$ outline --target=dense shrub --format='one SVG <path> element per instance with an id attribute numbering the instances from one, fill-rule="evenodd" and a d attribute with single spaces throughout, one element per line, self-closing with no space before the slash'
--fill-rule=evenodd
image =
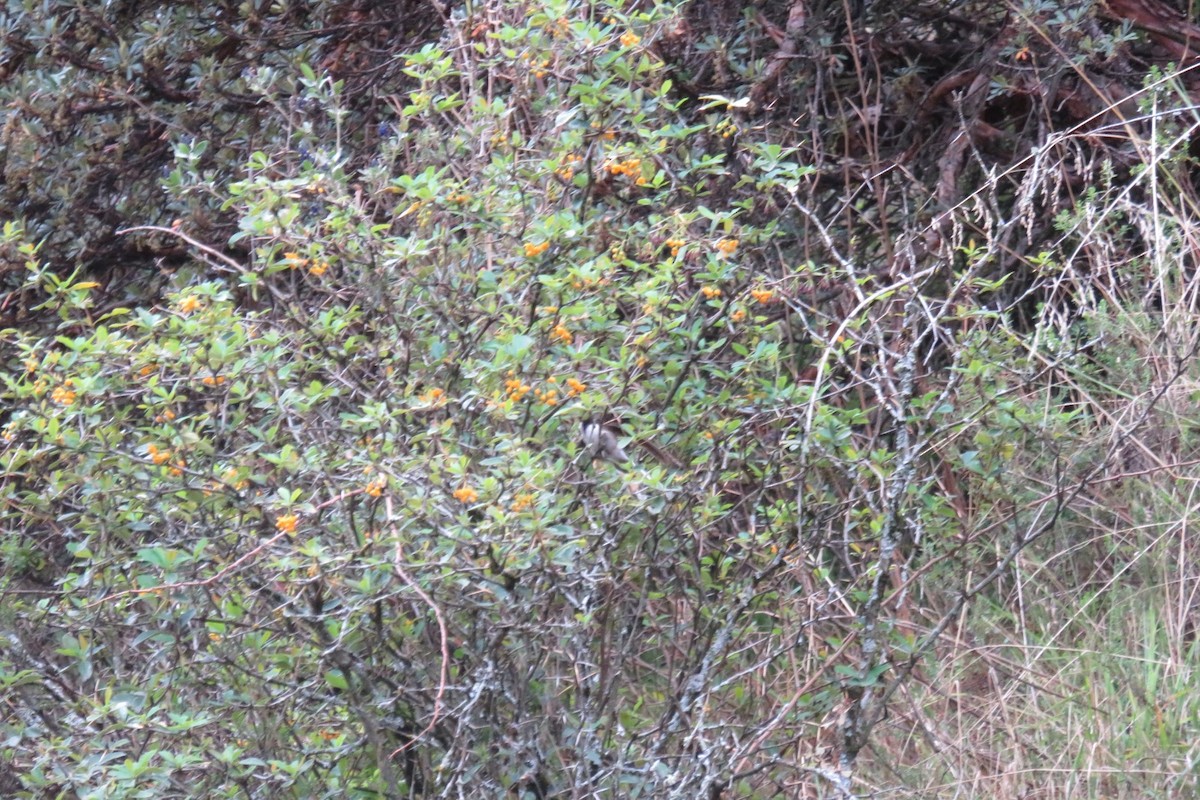
<path id="1" fill-rule="evenodd" d="M 1182 78 L 1162 71 L 1124 89 L 1141 118 L 1078 87 L 1147 72 L 1159 54 L 1128 27 L 1085 5 L 922 4 L 713 7 L 552 3 L 468 8 L 355 4 L 61 4 L 9 9 L 6 66 L 4 380 L 0 679 L 14 698 L 0 747 L 12 796 L 589 797 L 849 796 L 886 785 L 936 795 L 987 777 L 990 796 L 1020 796 L 1028 774 L 1061 769 L 1046 742 L 1099 740 L 1121 726 L 1138 734 L 1047 790 L 1113 795 L 1106 773 L 1135 750 L 1164 764 L 1173 786 L 1188 782 L 1188 651 L 1191 573 L 1166 567 L 1166 550 L 1188 553 L 1186 493 L 1196 441 L 1186 417 L 1195 355 L 1190 141 L 1195 129 Z M 1085 645 L 1111 653 L 1144 641 L 1143 694 L 1130 700 L 1120 659 L 1068 659 L 1064 630 L 1125 616 L 1135 601 L 1147 609 L 1129 629 Z M 1047 708 L 1101 662 L 1107 684 L 1089 686 L 1092 715 L 1077 729 Z M 583 443 L 582 426 L 598 424 L 630 457 L 614 463 Z"/>

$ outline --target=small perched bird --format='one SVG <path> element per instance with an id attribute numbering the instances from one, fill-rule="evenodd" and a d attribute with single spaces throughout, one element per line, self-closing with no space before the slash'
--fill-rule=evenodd
<path id="1" fill-rule="evenodd" d="M 581 429 L 581 436 L 584 447 L 592 452 L 592 458 L 600 458 L 618 464 L 628 462 L 629 457 L 621 445 L 615 430 L 594 418 L 590 418 L 583 421 Z"/>

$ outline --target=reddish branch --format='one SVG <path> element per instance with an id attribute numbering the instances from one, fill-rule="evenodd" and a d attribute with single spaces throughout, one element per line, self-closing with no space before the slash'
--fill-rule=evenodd
<path id="1" fill-rule="evenodd" d="M 1164 48 L 1181 63 L 1195 61 L 1200 53 L 1200 27 L 1190 22 L 1183 13 L 1158 0 L 1105 0 L 1098 6 L 1102 15 L 1116 21 L 1127 21 L 1147 32 L 1156 43 Z"/>
<path id="2" fill-rule="evenodd" d="M 762 76 L 751 89 L 750 98 L 755 107 L 760 106 L 768 91 L 776 85 L 780 74 L 787 61 L 797 55 L 800 36 L 806 26 L 807 16 L 804 0 L 794 0 L 789 12 L 785 31 L 780 35 L 777 27 L 769 24 L 764 25 L 768 32 L 779 44 L 779 49 L 766 68 Z"/>

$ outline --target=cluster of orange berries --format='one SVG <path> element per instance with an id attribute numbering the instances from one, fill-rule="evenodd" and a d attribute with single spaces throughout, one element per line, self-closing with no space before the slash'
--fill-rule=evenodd
<path id="1" fill-rule="evenodd" d="M 376 478 L 368 483 L 365 488 L 365 492 L 368 496 L 375 497 L 380 497 L 387 482 L 386 477 L 382 476 Z"/>
<path id="2" fill-rule="evenodd" d="M 665 245 L 669 250 L 671 257 L 677 256 L 679 251 L 686 243 L 686 241 L 682 239 L 673 237 L 666 240 Z"/>
<path id="3" fill-rule="evenodd" d="M 224 472 L 223 479 L 232 486 L 235 490 L 240 491 L 246 489 L 249 485 L 249 481 L 244 478 L 239 479 L 239 471 L 235 468 L 231 467 Z"/>
<path id="4" fill-rule="evenodd" d="M 738 126 L 732 120 L 726 119 L 722 119 L 716 127 L 716 131 L 722 138 L 727 139 L 739 132 Z"/>
<path id="5" fill-rule="evenodd" d="M 767 305 L 775 300 L 775 291 L 768 289 L 759 288 L 750 290 L 750 294 L 754 301 L 761 305 Z M 701 286 L 701 292 L 705 298 L 711 300 L 723 296 L 723 291 L 718 287 L 710 285 Z M 734 322 L 740 322 L 745 319 L 747 313 L 744 308 L 739 308 L 732 313 L 731 317 Z M 647 308 L 645 313 L 650 313 L 653 309 Z"/>
<path id="6" fill-rule="evenodd" d="M 551 406 L 557 405 L 559 398 L 559 390 L 556 386 L 552 386 L 545 390 L 535 390 L 534 394 L 538 400 L 546 405 Z M 573 397 L 577 395 L 574 389 L 575 386 L 586 388 L 579 382 L 572 378 L 568 380 L 569 391 L 568 396 Z M 552 384 L 557 384 L 557 378 L 553 376 L 547 377 L 547 383 Z"/>
<path id="7" fill-rule="evenodd" d="M 545 252 L 551 244 L 547 241 L 539 243 L 524 243 L 524 253 L 527 258 L 533 258 L 538 256 Z"/>
<path id="8" fill-rule="evenodd" d="M 513 372 L 509 371 L 505 384 L 505 394 L 507 398 L 516 402 L 522 401 L 532 390 L 534 398 L 546 405 L 553 406 L 559 403 L 563 393 L 561 388 L 557 386 L 557 378 L 553 376 L 547 378 L 546 382 L 552 385 L 544 389 L 534 389 L 517 378 Z M 566 397 L 573 398 L 580 396 L 587 389 L 586 384 L 573 377 L 566 378 Z"/>
<path id="9" fill-rule="evenodd" d="M 633 157 L 631 157 L 623 161 L 609 163 L 604 166 L 611 175 L 623 175 L 634 180 L 635 184 L 639 186 L 644 186 L 648 184 L 648 179 L 641 173 L 641 159 Z"/>
<path id="10" fill-rule="evenodd" d="M 302 257 L 299 253 L 293 252 L 287 252 L 283 255 L 290 269 L 298 269 L 306 267 L 309 273 L 318 277 L 326 273 L 330 267 L 327 261 L 312 261 Z"/>
<path id="11" fill-rule="evenodd" d="M 578 290 L 587 288 L 608 286 L 612 280 L 606 277 L 602 278 L 582 277 L 584 278 L 577 278 L 572 281 L 572 287 Z"/>
<path id="12" fill-rule="evenodd" d="M 505 392 L 508 398 L 517 402 L 521 401 L 531 391 L 531 387 L 525 384 L 519 379 L 513 376 L 514 375 L 510 370 L 509 377 L 505 382 Z"/>
<path id="13" fill-rule="evenodd" d="M 55 403 L 65 406 L 71 405 L 77 400 L 77 394 L 74 390 L 70 388 L 73 384 L 73 380 L 69 378 L 64 381 L 62 385 L 54 389 L 51 394 L 51 398 Z"/>
<path id="14" fill-rule="evenodd" d="M 613 162 L 606 164 L 606 168 L 609 173 L 615 175 L 624 175 L 627 177 L 637 177 L 640 173 L 641 158 L 631 157 L 619 162 Z"/>
<path id="15" fill-rule="evenodd" d="M 776 295 L 773 290 L 762 288 L 750 289 L 750 295 L 755 302 L 760 305 L 766 305 L 775 301 Z M 735 323 L 741 323 L 747 316 L 747 310 L 743 307 L 739 307 L 730 314 L 731 321 Z M 709 287 L 705 287 L 702 291 L 711 298 L 713 296 L 707 291 Z M 716 290 L 719 297 L 720 290 Z"/>
<path id="16" fill-rule="evenodd" d="M 570 21 L 565 17 L 560 17 L 552 22 L 548 22 L 543 26 L 543 30 L 552 37 L 557 38 L 565 37 L 570 31 Z"/>
<path id="17" fill-rule="evenodd" d="M 295 513 L 290 513 L 285 515 L 279 516 L 276 520 L 276 530 L 290 535 L 295 533 L 299 519 Z"/>
<path id="18" fill-rule="evenodd" d="M 607 128 L 599 133 L 599 138 L 605 141 L 613 141 L 616 137 L 616 130 L 609 128 Z M 599 123 L 592 123 L 593 129 L 599 130 L 601 126 Z"/>
<path id="19" fill-rule="evenodd" d="M 418 396 L 419 401 L 426 405 L 434 405 L 444 401 L 445 393 L 441 388 L 433 387 Z"/>
<path id="20" fill-rule="evenodd" d="M 226 382 L 226 377 L 223 375 L 215 375 L 209 374 L 201 378 L 201 383 L 206 386 L 212 387 L 222 385 Z"/>
<path id="21" fill-rule="evenodd" d="M 573 340 L 573 335 L 569 329 L 562 323 L 558 323 L 551 332 L 551 338 L 565 344 L 570 344 Z"/>
<path id="22" fill-rule="evenodd" d="M 565 181 L 570 181 L 574 176 L 575 172 L 574 165 L 581 161 L 581 157 L 573 153 L 569 153 L 562 159 L 563 165 L 555 173 Z"/>
<path id="23" fill-rule="evenodd" d="M 727 256 L 731 255 L 737 250 L 739 243 L 737 239 L 731 238 L 723 238 L 716 243 L 715 247 L 722 255 Z"/>
<path id="24" fill-rule="evenodd" d="M 172 457 L 172 452 L 168 449 L 161 449 L 156 445 L 152 443 L 146 446 L 146 453 L 155 465 L 163 465 L 170 461 Z M 182 474 L 183 469 L 186 467 L 186 461 L 180 458 L 170 467 L 170 474 L 177 476 Z"/>
<path id="25" fill-rule="evenodd" d="M 757 304 L 766 305 L 775 301 L 777 295 L 772 289 L 758 288 L 750 290 L 750 296 Z M 722 297 L 724 293 L 720 287 L 713 285 L 703 285 L 700 290 L 705 299 L 712 300 Z M 731 319 L 735 322 L 740 322 L 746 318 L 748 312 L 743 308 L 737 308 L 731 315 Z M 653 304 L 648 303 L 643 306 L 643 314 L 652 315 L 656 309 Z"/>
<path id="26" fill-rule="evenodd" d="M 552 62 L 550 57 L 543 58 L 539 61 L 534 53 L 526 51 L 520 58 L 529 65 L 535 78 L 540 79 L 545 77 L 548 72 L 548 68 Z"/>
<path id="27" fill-rule="evenodd" d="M 179 300 L 178 309 L 181 314 L 187 315 L 203 307 L 203 305 L 200 299 L 194 295 L 189 295 Z"/>
<path id="28" fill-rule="evenodd" d="M 627 48 L 631 48 L 638 44 L 641 40 L 639 36 L 631 31 L 626 31 L 619 39 L 621 45 Z"/>
<path id="29" fill-rule="evenodd" d="M 527 510 L 533 506 L 536 501 L 536 494 L 529 492 L 525 492 L 517 495 L 513 500 L 510 507 L 514 513 L 519 513 Z M 462 486 L 452 492 L 452 497 L 464 504 L 472 504 L 478 501 L 478 492 L 472 487 L 464 483 Z"/>

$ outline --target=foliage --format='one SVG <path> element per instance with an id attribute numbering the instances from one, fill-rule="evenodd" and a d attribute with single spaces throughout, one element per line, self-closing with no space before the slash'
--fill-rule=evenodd
<path id="1" fill-rule="evenodd" d="M 863 795 L 883 785 L 934 797 L 990 775 L 993 796 L 1020 796 L 1025 774 L 1058 774 L 1063 735 L 1084 755 L 1049 793 L 1115 794 L 1109 771 L 1156 760 L 1163 796 L 1190 784 L 1191 576 L 1186 564 L 1195 350 L 1190 141 L 1196 129 L 1181 76 L 1156 71 L 1127 97 L 1143 111 L 1120 128 L 1069 129 L 1092 109 L 1032 89 L 1089 79 L 1144 56 L 1140 39 L 1073 4 L 955 5 L 831 10 L 570 3 L 406 11 L 330 4 L 9 7 L 19 58 L 9 63 L 6 169 L 4 391 L 0 681 L 12 695 L 0 756 L 14 767 L 0 789 L 22 797 L 750 797 Z M 587 420 L 617 434 L 632 460 L 612 464 L 578 442 Z M 54 153 L 103 153 L 114 140 L 129 169 Z M 1043 114 L 1060 130 L 1038 139 L 1025 126 Z M 85 74 L 69 95 L 43 88 Z M 951 63 L 981 48 L 980 61 L 960 72 Z M 1119 655 L 1137 640 L 1142 671 Z"/>

